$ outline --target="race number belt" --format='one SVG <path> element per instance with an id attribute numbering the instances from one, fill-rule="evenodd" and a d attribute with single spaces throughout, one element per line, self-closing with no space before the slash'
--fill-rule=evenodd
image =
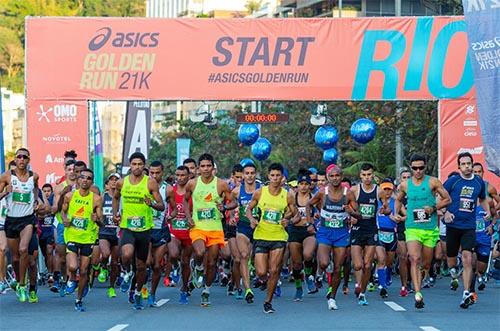
<path id="1" fill-rule="evenodd" d="M 71 225 L 78 229 L 82 230 L 86 230 L 88 225 L 89 220 L 86 218 L 73 217 L 71 220 Z"/>
<path id="2" fill-rule="evenodd" d="M 414 209 L 413 212 L 414 222 L 417 223 L 427 223 L 431 221 L 430 215 L 427 214 L 425 210 L 426 209 Z"/>

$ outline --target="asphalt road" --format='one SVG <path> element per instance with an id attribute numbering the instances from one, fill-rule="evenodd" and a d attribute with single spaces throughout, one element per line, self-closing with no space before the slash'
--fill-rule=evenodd
<path id="1" fill-rule="evenodd" d="M 67 296 L 63 298 L 51 292 L 45 287 L 39 290 L 40 302 L 35 304 L 19 303 L 13 291 L 0 296 L 0 330 L 113 330 L 253 330 L 412 330 L 500 330 L 500 286 L 490 281 L 485 291 L 479 293 L 478 303 L 465 310 L 459 307 L 461 291 L 454 292 L 448 289 L 449 278 L 439 279 L 434 288 L 423 290 L 426 306 L 423 311 L 416 311 L 414 307 L 413 295 L 403 298 L 398 295 L 398 279 L 394 279 L 394 283 L 390 289 L 388 299 L 383 299 L 375 292 L 367 294 L 369 305 L 364 307 L 359 306 L 353 294 L 345 295 L 339 293 L 337 299 L 339 311 L 328 311 L 326 303 L 324 286 L 319 293 L 312 295 L 305 294 L 303 302 L 293 302 L 294 288 L 289 282 L 284 283 L 282 296 L 272 301 L 277 313 L 267 315 L 262 312 L 264 293 L 257 289 L 255 303 L 250 305 L 233 297 L 226 296 L 226 289 L 215 285 L 211 291 L 211 307 L 205 308 L 200 306 L 200 290 L 195 290 L 188 306 L 178 305 L 179 293 L 177 288 L 165 288 L 162 284 L 157 293 L 157 299 L 171 299 L 161 307 L 135 311 L 127 301 L 127 296 L 117 290 L 118 297 L 111 299 L 107 298 L 105 288 L 100 284 L 95 287 L 84 300 L 87 312 L 78 312 L 74 311 L 74 296 Z"/>

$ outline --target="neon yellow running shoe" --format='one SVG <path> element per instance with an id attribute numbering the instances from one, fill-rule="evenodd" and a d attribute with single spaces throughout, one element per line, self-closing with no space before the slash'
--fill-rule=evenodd
<path id="1" fill-rule="evenodd" d="M 109 287 L 107 291 L 108 298 L 115 298 L 116 296 L 116 292 L 114 288 L 113 287 Z"/>
<path id="2" fill-rule="evenodd" d="M 36 291 L 31 291 L 30 290 L 28 299 L 29 303 L 37 303 L 39 299 L 38 298 Z"/>
<path id="3" fill-rule="evenodd" d="M 145 300 L 147 300 L 149 296 L 148 290 L 146 286 L 143 286 L 142 290 L 141 291 L 142 298 Z"/>

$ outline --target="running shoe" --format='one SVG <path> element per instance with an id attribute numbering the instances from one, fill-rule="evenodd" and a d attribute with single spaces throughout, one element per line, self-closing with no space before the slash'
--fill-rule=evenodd
<path id="1" fill-rule="evenodd" d="M 238 288 L 236 292 L 235 298 L 238 300 L 242 300 L 244 297 L 243 293 L 243 289 L 242 288 Z"/>
<path id="2" fill-rule="evenodd" d="M 210 306 L 210 301 L 209 296 L 210 294 L 206 289 L 202 291 L 201 298 L 201 306 L 206 307 Z"/>
<path id="3" fill-rule="evenodd" d="M 113 287 L 109 287 L 107 291 L 107 294 L 108 298 L 115 298 L 116 296 L 116 292 L 114 288 Z"/>
<path id="4" fill-rule="evenodd" d="M 36 291 L 30 291 L 29 293 L 28 302 L 31 303 L 37 303 L 38 301 L 38 297 Z"/>
<path id="5" fill-rule="evenodd" d="M 148 305 L 151 307 L 155 307 L 157 306 L 157 302 L 156 301 L 155 296 L 154 294 L 150 294 L 148 298 Z"/>
<path id="6" fill-rule="evenodd" d="M 141 290 L 141 295 L 143 300 L 147 300 L 149 296 L 149 294 L 148 290 L 146 286 L 143 286 Z"/>
<path id="7" fill-rule="evenodd" d="M 408 291 L 405 287 L 401 287 L 401 289 L 399 295 L 402 297 L 404 297 L 408 296 Z"/>
<path id="8" fill-rule="evenodd" d="M 416 292 L 415 295 L 415 308 L 418 309 L 423 309 L 425 305 L 424 303 L 423 296 L 421 293 L 422 292 Z"/>
<path id="9" fill-rule="evenodd" d="M 458 289 L 459 285 L 458 279 L 454 278 L 453 278 L 450 283 L 450 289 L 454 291 L 456 291 Z"/>
<path id="10" fill-rule="evenodd" d="M 306 277 L 306 282 L 308 290 L 308 294 L 313 294 L 318 292 L 319 291 L 315 284 L 315 280 L 313 275 L 308 275 L 310 276 Z"/>
<path id="11" fill-rule="evenodd" d="M 485 289 L 486 285 L 486 281 L 484 277 L 479 277 L 478 280 L 478 290 L 483 291 Z"/>
<path id="12" fill-rule="evenodd" d="M 104 268 L 101 267 L 97 278 L 100 283 L 104 283 L 107 279 L 108 275 L 108 270 Z"/>
<path id="13" fill-rule="evenodd" d="M 54 279 L 52 274 L 51 273 L 48 277 L 47 282 L 50 288 L 54 283 Z"/>
<path id="14" fill-rule="evenodd" d="M 166 275 L 163 280 L 163 283 L 165 287 L 170 287 L 171 282 L 170 277 Z"/>
<path id="15" fill-rule="evenodd" d="M 289 268 L 282 268 L 281 273 L 281 278 L 285 279 L 285 280 L 289 278 L 290 274 L 289 270 L 287 269 Z"/>
<path id="16" fill-rule="evenodd" d="M 229 296 L 233 296 L 235 293 L 234 288 L 234 284 L 231 282 L 227 284 L 227 295 Z"/>
<path id="17" fill-rule="evenodd" d="M 67 283 L 66 293 L 71 294 L 73 294 L 75 290 L 78 286 L 78 283 L 75 281 L 69 280 Z"/>
<path id="18" fill-rule="evenodd" d="M 128 300 L 128 301 L 130 304 L 134 304 L 135 301 L 134 300 L 135 291 L 129 291 Z"/>
<path id="19" fill-rule="evenodd" d="M 133 309 L 138 310 L 143 310 L 144 308 L 144 306 L 142 302 L 142 295 L 140 294 L 134 294 L 134 300 Z"/>
<path id="20" fill-rule="evenodd" d="M 133 278 L 133 272 L 131 271 L 127 273 L 124 273 L 122 282 L 121 283 L 120 288 L 123 293 L 128 292 L 131 286 L 131 282 Z"/>
<path id="21" fill-rule="evenodd" d="M 343 290 L 342 290 L 344 295 L 348 295 L 349 293 L 349 289 L 347 285 L 343 285 Z"/>
<path id="22" fill-rule="evenodd" d="M 85 310 L 84 305 L 83 307 L 83 302 L 80 300 L 76 300 L 75 303 L 75 310 L 80 312 L 84 312 Z"/>
<path id="23" fill-rule="evenodd" d="M 302 301 L 303 299 L 303 290 L 301 286 L 300 288 L 296 288 L 295 296 L 294 297 L 294 301 L 299 302 L 297 301 Z"/>
<path id="24" fill-rule="evenodd" d="M 179 283 L 180 278 L 180 274 L 178 268 L 175 268 L 172 273 L 172 281 L 176 283 Z"/>
<path id="25" fill-rule="evenodd" d="M 222 274 L 220 280 L 221 278 L 220 282 L 220 286 L 222 287 L 226 287 L 229 283 L 229 278 L 226 274 Z"/>
<path id="26" fill-rule="evenodd" d="M 380 296 L 385 299 L 386 298 L 388 297 L 388 291 L 384 288 L 383 287 L 380 291 Z"/>
<path id="27" fill-rule="evenodd" d="M 354 293 L 356 297 L 360 297 L 359 296 L 361 292 L 361 287 L 357 284 L 355 284 L 355 288 Z"/>
<path id="28" fill-rule="evenodd" d="M 180 292 L 180 295 L 179 304 L 183 305 L 187 305 L 188 303 L 188 293 L 186 292 Z"/>
<path id="29" fill-rule="evenodd" d="M 271 303 L 267 302 L 265 302 L 263 306 L 263 312 L 267 314 L 273 313 L 275 312 L 274 308 L 273 308 Z"/>
<path id="30" fill-rule="evenodd" d="M 429 288 L 431 287 L 430 283 L 430 279 L 427 277 L 425 277 L 423 281 L 422 288 Z"/>
<path id="31" fill-rule="evenodd" d="M 464 309 L 467 309 L 469 306 L 473 304 L 473 294 L 469 292 L 464 292 L 461 303 L 460 302 L 460 307 Z"/>
<path id="32" fill-rule="evenodd" d="M 450 276 L 450 272 L 448 268 L 442 268 L 441 271 L 441 276 L 446 277 Z"/>
<path id="33" fill-rule="evenodd" d="M 1 281 L 0 284 L 0 294 L 4 294 L 9 287 L 7 283 L 3 281 Z"/>
<path id="34" fill-rule="evenodd" d="M 368 305 L 368 301 L 366 299 L 365 295 L 361 293 L 358 297 L 358 304 L 362 306 L 366 306 Z"/>
<path id="35" fill-rule="evenodd" d="M 457 279 L 459 277 L 459 273 L 455 267 L 451 268 L 449 270 L 450 275 L 453 279 Z"/>
<path id="36" fill-rule="evenodd" d="M 61 282 L 60 286 L 58 292 L 59 290 L 59 294 L 62 298 L 63 297 L 67 294 L 66 289 L 66 284 L 63 280 L 63 282 Z"/>
<path id="37" fill-rule="evenodd" d="M 201 287 L 203 284 L 203 270 L 199 270 L 196 268 L 195 268 L 192 274 L 192 280 L 193 286 L 194 284 L 196 288 L 201 288 Z"/>
<path id="38" fill-rule="evenodd" d="M 16 287 L 16 294 L 20 302 L 26 302 L 27 298 L 27 291 L 26 286 L 22 286 L 18 285 Z"/>
<path id="39" fill-rule="evenodd" d="M 317 275 L 315 279 L 315 284 L 317 289 L 323 288 L 322 287 L 323 283 L 322 285 L 323 277 L 321 275 Z"/>
<path id="40" fill-rule="evenodd" d="M 278 296 L 276 297 L 281 297 L 282 292 L 281 289 L 281 282 L 279 279 L 278 282 L 274 292 L 274 295 Z"/>
<path id="41" fill-rule="evenodd" d="M 249 304 L 253 303 L 254 301 L 254 295 L 251 289 L 247 289 L 245 292 L 245 301 Z"/>
<path id="42" fill-rule="evenodd" d="M 338 310 L 338 307 L 336 303 L 336 300 L 332 298 L 331 298 L 329 299 L 328 299 L 327 303 L 329 311 L 330 310 Z"/>
<path id="43" fill-rule="evenodd" d="M 478 299 L 478 296 L 476 292 L 472 292 L 472 301 L 471 305 L 476 303 Z"/>
<path id="44" fill-rule="evenodd" d="M 59 279 L 55 279 L 51 287 L 50 286 L 50 291 L 54 293 L 58 293 L 60 289 L 61 285 L 61 284 Z"/>
<path id="45" fill-rule="evenodd" d="M 123 277 L 124 273 L 122 273 L 124 272 L 120 273 L 120 277 L 119 275 L 115 283 L 116 285 L 116 286 L 120 287 L 123 281 Z"/>
<path id="46" fill-rule="evenodd" d="M 376 290 L 376 286 L 371 282 L 370 282 L 367 287 L 367 290 L 370 292 L 374 292 Z"/>

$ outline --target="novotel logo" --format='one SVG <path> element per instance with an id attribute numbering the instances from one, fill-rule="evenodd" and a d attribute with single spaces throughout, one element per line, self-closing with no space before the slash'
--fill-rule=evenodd
<path id="1" fill-rule="evenodd" d="M 96 51 L 100 49 L 110 41 L 112 47 L 121 48 L 149 47 L 151 48 L 157 46 L 159 42 L 158 38 L 160 34 L 159 32 L 117 32 L 113 33 L 113 30 L 109 27 L 104 27 L 96 31 L 97 33 L 90 41 L 88 46 L 90 51 Z"/>

